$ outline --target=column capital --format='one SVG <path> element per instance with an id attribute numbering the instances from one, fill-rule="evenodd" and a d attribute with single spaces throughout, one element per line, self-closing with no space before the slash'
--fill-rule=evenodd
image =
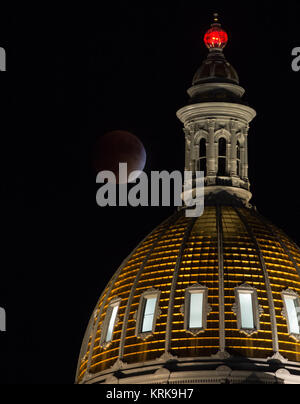
<path id="1" fill-rule="evenodd" d="M 216 120 L 217 119 L 209 118 L 211 119 L 207 119 L 206 124 L 207 122 L 207 127 L 209 131 L 214 130 L 215 130 Z"/>

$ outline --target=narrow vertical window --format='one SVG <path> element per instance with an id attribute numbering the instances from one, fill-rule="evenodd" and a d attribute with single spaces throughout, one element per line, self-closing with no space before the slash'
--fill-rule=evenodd
<path id="1" fill-rule="evenodd" d="M 203 137 L 200 141 L 199 156 L 199 160 L 198 167 L 199 171 L 203 171 L 204 172 L 204 176 L 206 176 L 207 169 L 206 166 L 206 139 L 204 138 Z"/>
<path id="2" fill-rule="evenodd" d="M 106 316 L 101 328 L 102 330 L 100 341 L 100 345 L 104 347 L 105 348 L 110 345 L 113 339 L 113 335 L 115 327 L 118 321 L 118 315 L 119 307 L 121 299 L 120 298 L 116 298 L 111 301 L 107 309 Z"/>
<path id="3" fill-rule="evenodd" d="M 0 307 L 0 330 L 1 332 L 5 332 L 6 330 L 6 313 L 4 308 Z"/>
<path id="4" fill-rule="evenodd" d="M 283 314 L 287 321 L 288 330 L 289 334 L 297 340 L 300 340 L 300 303 L 298 294 L 292 290 L 288 289 L 282 293 L 284 306 Z"/>
<path id="5" fill-rule="evenodd" d="M 118 306 L 114 306 L 111 311 L 110 314 L 110 321 L 109 319 L 108 327 L 106 335 L 105 342 L 108 342 L 112 340 L 113 332 L 117 315 L 118 310 Z"/>
<path id="6" fill-rule="evenodd" d="M 189 322 L 189 328 L 202 328 L 203 326 L 203 319 L 202 321 L 203 313 L 203 293 L 201 292 L 197 292 L 195 293 L 191 293 L 190 296 L 190 301 Z"/>
<path id="7" fill-rule="evenodd" d="M 207 317 L 211 310 L 211 308 L 207 301 L 207 288 L 198 284 L 196 284 L 186 289 L 185 297 L 185 301 L 184 305 L 181 310 L 184 316 L 185 330 L 192 334 L 195 335 L 206 329 Z"/>
<path id="8" fill-rule="evenodd" d="M 241 328 L 246 329 L 253 329 L 254 327 L 253 303 L 252 298 L 253 300 L 253 295 L 252 293 L 240 292 L 239 295 L 239 300 L 241 316 Z"/>
<path id="9" fill-rule="evenodd" d="M 260 325 L 259 318 L 263 313 L 263 309 L 258 303 L 257 292 L 255 288 L 250 285 L 245 283 L 245 284 L 235 288 L 235 302 L 232 308 L 232 310 L 237 317 L 237 325 L 239 330 L 249 336 L 256 332 L 260 329 Z"/>
<path id="10" fill-rule="evenodd" d="M 225 138 L 221 138 L 219 139 L 218 148 L 218 176 L 225 176 L 226 174 L 226 140 Z"/>
<path id="11" fill-rule="evenodd" d="M 142 327 L 141 331 L 144 332 L 148 332 L 152 331 L 153 327 L 154 318 L 156 305 L 157 299 L 156 295 L 155 297 L 148 297 L 150 298 L 145 297 L 143 304 L 144 304 L 144 311 L 142 323 Z"/>
<path id="12" fill-rule="evenodd" d="M 240 176 L 241 174 L 240 169 L 241 171 L 241 150 L 240 143 L 241 142 L 237 141 L 237 175 Z"/>
<path id="13" fill-rule="evenodd" d="M 135 316 L 136 323 L 136 336 L 141 337 L 139 338 L 145 339 L 154 333 L 156 325 L 157 318 L 159 317 L 160 313 L 159 305 L 160 291 L 152 288 L 147 290 L 142 294 L 139 305 L 138 310 Z"/>

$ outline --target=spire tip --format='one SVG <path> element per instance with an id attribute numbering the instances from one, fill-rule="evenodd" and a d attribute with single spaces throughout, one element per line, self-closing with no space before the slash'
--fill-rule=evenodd
<path id="1" fill-rule="evenodd" d="M 214 18 L 214 23 L 218 23 L 219 21 L 219 14 L 217 13 L 215 13 L 213 14 Z"/>

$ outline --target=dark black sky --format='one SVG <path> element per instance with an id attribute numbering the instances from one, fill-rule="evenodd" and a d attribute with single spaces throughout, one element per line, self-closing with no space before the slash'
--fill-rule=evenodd
<path id="1" fill-rule="evenodd" d="M 146 170 L 182 170 L 184 162 L 184 138 L 181 126 L 174 113 L 187 102 L 186 88 L 190 87 L 192 76 L 207 53 L 201 38 L 210 25 L 212 12 L 218 11 L 230 39 L 225 51 L 226 57 L 238 72 L 250 106 L 256 109 L 258 115 L 251 125 L 249 139 L 249 172 L 255 204 L 260 212 L 284 230 L 300 245 L 299 215 L 299 147 L 300 125 L 299 116 L 300 74 L 291 70 L 291 50 L 300 44 L 300 11 L 297 1 L 275 2 L 214 2 L 141 2 L 137 5 L 111 1 L 108 5 L 96 7 L 85 5 L 75 8 L 36 6 L 25 5 L 8 12 L 0 7 L 0 45 L 7 49 L 7 72 L 1 74 L 1 143 L 0 147 L 1 179 L 1 263 L 0 304 L 7 312 L 7 332 L 0 335 L 0 381 L 11 383 L 73 383 L 82 338 L 90 315 L 104 286 L 122 261 L 143 237 L 172 212 L 173 208 L 98 208 L 95 202 L 96 185 L 91 163 L 91 152 L 94 139 L 109 130 L 120 129 L 132 131 L 144 142 L 148 157 Z"/>

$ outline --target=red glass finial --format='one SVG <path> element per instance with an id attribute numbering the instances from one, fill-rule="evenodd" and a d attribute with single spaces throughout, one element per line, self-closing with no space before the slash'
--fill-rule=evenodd
<path id="1" fill-rule="evenodd" d="M 228 41 L 228 36 L 226 32 L 221 28 L 221 26 L 218 21 L 218 13 L 214 14 L 214 22 L 211 26 L 211 27 L 206 33 L 204 37 L 204 42 L 208 49 L 209 48 L 216 48 L 223 49 L 226 45 Z"/>

